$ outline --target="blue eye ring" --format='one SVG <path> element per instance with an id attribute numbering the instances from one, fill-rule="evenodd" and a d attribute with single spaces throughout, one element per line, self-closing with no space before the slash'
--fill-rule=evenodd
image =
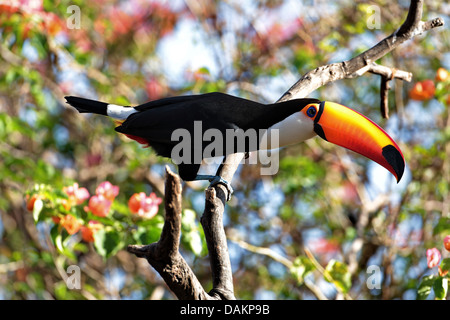
<path id="1" fill-rule="evenodd" d="M 311 118 L 312 118 L 316 115 L 317 111 L 316 107 L 312 106 L 308 108 L 306 112 L 307 116 Z"/>

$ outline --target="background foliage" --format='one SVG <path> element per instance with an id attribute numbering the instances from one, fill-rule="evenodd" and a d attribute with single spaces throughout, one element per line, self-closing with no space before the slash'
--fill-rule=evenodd
<path id="1" fill-rule="evenodd" d="M 220 91 L 263 102 L 274 102 L 305 72 L 324 64 L 348 59 L 392 33 L 404 21 L 409 1 L 308 1 L 280 0 L 248 1 L 220 0 L 182 1 L 104 0 L 92 1 L 0 0 L 0 299 L 173 299 L 160 277 L 146 264 L 123 250 L 128 243 L 151 243 L 159 238 L 163 211 L 150 219 L 134 216 L 127 204 L 133 194 L 142 192 L 162 197 L 165 159 L 156 157 L 153 151 L 115 133 L 113 123 L 105 117 L 79 115 L 64 103 L 63 95 L 77 95 L 124 105 L 133 105 L 168 96 Z M 408 165 L 403 179 L 398 186 L 386 170 L 362 158 L 317 138 L 280 151 L 280 172 L 274 176 L 261 176 L 257 165 L 241 166 L 234 180 L 235 193 L 226 210 L 225 221 L 233 270 L 236 296 L 240 299 L 424 299 L 445 298 L 450 254 L 444 247 L 444 237 L 450 233 L 450 156 L 449 77 L 435 79 L 438 68 L 450 69 L 450 35 L 446 26 L 415 38 L 382 59 L 379 63 L 414 72 L 413 84 L 396 81 L 390 96 L 390 120 L 382 119 L 379 111 L 379 77 L 370 75 L 334 83 L 315 91 L 313 96 L 338 102 L 360 111 L 384 127 L 400 145 Z M 184 186 L 183 254 L 206 289 L 211 288 L 209 264 L 199 219 L 204 203 L 204 184 L 192 183 Z M 121 188 L 105 218 L 95 217 L 84 209 L 89 201 L 66 208 L 63 204 L 70 198 L 62 189 L 77 183 L 92 195 L 103 180 Z M 51 217 L 71 214 L 85 227 L 92 218 L 100 221 L 104 228 L 94 234 L 95 242 L 87 242 L 78 231 L 72 235 Z M 446 1 L 425 1 L 424 19 L 442 16 L 448 26 L 450 9 Z M 70 290 L 66 285 L 68 265 L 80 266 L 82 283 L 80 290 Z M 66 9 L 73 4 L 81 9 L 81 29 L 67 28 L 73 12 Z M 379 8 L 381 28 L 368 29 L 372 4 Z M 412 85 L 429 79 L 434 83 L 430 94 L 417 94 Z M 430 264 L 426 251 L 435 247 L 441 256 L 438 263 Z M 29 204 L 31 196 L 39 194 L 38 206 Z"/>

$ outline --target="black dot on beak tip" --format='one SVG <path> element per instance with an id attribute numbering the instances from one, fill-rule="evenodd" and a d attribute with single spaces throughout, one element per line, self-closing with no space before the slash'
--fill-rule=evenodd
<path id="1" fill-rule="evenodd" d="M 403 157 L 399 151 L 392 145 L 386 145 L 382 150 L 382 155 L 391 166 L 395 172 L 397 176 L 397 182 L 398 184 L 403 175 L 405 167 L 405 163 Z"/>

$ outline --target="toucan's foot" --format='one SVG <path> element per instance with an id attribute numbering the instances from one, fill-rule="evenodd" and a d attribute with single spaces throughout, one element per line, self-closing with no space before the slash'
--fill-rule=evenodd
<path id="1" fill-rule="evenodd" d="M 210 181 L 210 187 L 212 187 L 218 184 L 221 184 L 225 186 L 227 190 L 227 201 L 229 201 L 233 192 L 233 189 L 229 183 L 221 177 L 220 176 L 206 175 L 196 175 L 198 176 L 194 179 L 197 180 L 206 180 Z"/>
<path id="2" fill-rule="evenodd" d="M 210 181 L 210 186 L 213 186 L 217 184 L 221 184 L 225 186 L 228 192 L 227 193 L 227 201 L 229 201 L 233 192 L 233 189 L 229 183 L 221 177 L 220 176 L 216 176 L 211 180 Z"/>

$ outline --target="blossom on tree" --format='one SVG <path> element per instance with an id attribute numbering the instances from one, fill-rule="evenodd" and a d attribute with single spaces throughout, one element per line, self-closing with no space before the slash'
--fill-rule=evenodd
<path id="1" fill-rule="evenodd" d="M 436 248 L 431 248 L 433 249 L 428 249 L 426 252 L 427 260 L 427 264 L 429 268 L 432 268 L 438 265 L 440 261 L 441 257 L 441 255 L 438 249 Z"/>
<path id="2" fill-rule="evenodd" d="M 450 251 L 450 235 L 447 235 L 444 239 L 443 244 L 444 242 L 444 246 L 447 251 Z"/>
<path id="3" fill-rule="evenodd" d="M 101 195 L 108 200 L 112 202 L 118 194 L 119 192 L 119 187 L 111 184 L 109 181 L 105 181 L 101 183 L 100 183 L 96 190 L 96 195 L 100 196 Z"/>
<path id="4" fill-rule="evenodd" d="M 70 214 L 68 214 L 60 219 L 60 225 L 62 225 L 70 235 L 72 235 L 76 233 L 80 230 L 81 226 L 81 224 L 78 220 L 77 218 Z"/>
<path id="5" fill-rule="evenodd" d="M 102 227 L 100 223 L 96 221 L 92 220 L 90 220 L 87 226 L 83 226 L 81 227 L 81 231 L 82 239 L 87 242 L 93 242 L 95 241 L 94 236 L 95 232 L 99 230 Z"/>
<path id="6" fill-rule="evenodd" d="M 159 208 L 159 204 L 162 202 L 162 198 L 157 197 L 155 193 L 151 193 L 148 198 L 144 192 L 143 192 L 133 194 L 129 200 L 128 205 L 130 210 L 133 214 L 137 214 L 142 217 L 149 219 L 154 217 L 157 213 Z"/>
<path id="7" fill-rule="evenodd" d="M 91 212 L 95 215 L 101 217 L 105 217 L 108 215 L 112 202 L 104 197 L 103 195 L 95 195 L 90 198 L 88 205 L 87 210 Z"/>
<path id="8" fill-rule="evenodd" d="M 68 195 L 69 199 L 69 204 L 71 205 L 75 205 L 82 204 L 85 200 L 89 199 L 90 195 L 87 189 L 85 188 L 79 188 L 79 187 L 78 183 L 74 183 L 72 186 L 64 187 L 63 188 L 63 192 L 64 192 Z"/>
<path id="9" fill-rule="evenodd" d="M 411 99 L 421 101 L 430 99 L 434 97 L 435 91 L 435 86 L 433 81 L 431 80 L 423 80 L 425 81 L 418 82 L 416 83 L 409 93 Z"/>

